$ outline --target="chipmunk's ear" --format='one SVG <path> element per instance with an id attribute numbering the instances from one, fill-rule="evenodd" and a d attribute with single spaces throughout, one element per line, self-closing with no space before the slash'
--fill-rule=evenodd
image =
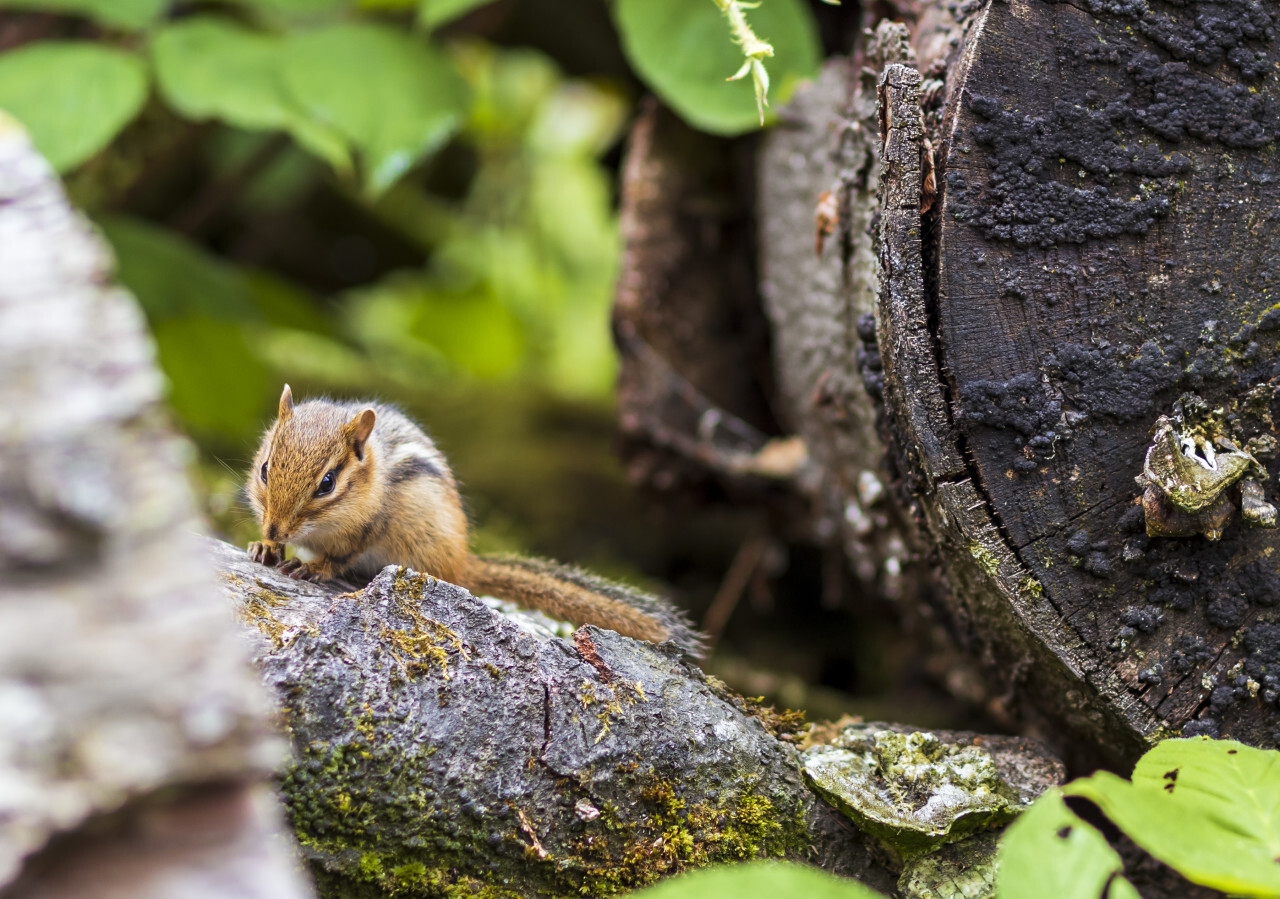
<path id="1" fill-rule="evenodd" d="M 366 408 L 351 420 L 345 428 L 348 440 L 358 460 L 363 461 L 365 453 L 365 445 L 374 427 L 376 420 L 376 411 L 371 408 Z"/>
<path id="2" fill-rule="evenodd" d="M 287 419 L 291 416 L 294 409 L 294 403 L 290 387 L 287 383 L 283 389 L 279 402 L 278 415 L 279 419 L 283 420 Z"/>

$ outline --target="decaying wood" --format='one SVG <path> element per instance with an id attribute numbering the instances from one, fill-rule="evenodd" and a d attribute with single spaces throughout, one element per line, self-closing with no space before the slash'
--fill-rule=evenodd
<path id="1" fill-rule="evenodd" d="M 881 289 L 879 313 L 879 342 L 884 360 L 888 406 L 901 452 L 903 469 L 909 472 L 919 509 L 947 565 L 951 611 L 972 647 L 984 647 L 1019 683 L 1023 696 L 1035 703 L 1036 715 L 1081 724 L 1110 739 L 1106 754 L 1116 762 L 1141 750 L 1123 714 L 1124 693 L 1113 674 L 1095 664 L 1082 668 L 1069 660 L 1087 658 L 1088 646 L 1060 622 L 1039 583 L 1017 567 L 1016 560 L 1005 546 L 968 471 L 952 422 L 929 316 L 922 243 L 923 225 L 920 199 L 923 123 L 919 100 L 920 76 L 913 67 L 896 63 L 885 68 L 880 88 L 884 163 L 881 204 Z M 1153 729 L 1147 719 L 1139 736 Z"/>
<path id="2" fill-rule="evenodd" d="M 624 454 L 633 482 L 662 491 L 692 487 L 758 495 L 772 476 L 751 471 L 750 459 L 778 432 L 763 389 L 769 380 L 766 324 L 755 302 L 750 165 L 753 155 L 749 146 L 696 132 L 651 100 L 631 131 L 623 173 L 621 229 L 624 247 L 614 311 L 614 331 L 621 358 L 618 404 Z"/>
<path id="3" fill-rule="evenodd" d="M 15 123 L 0 114 L 0 785 L 0 893 L 24 897 L 301 897 L 309 894 L 286 839 L 276 837 L 280 810 L 264 781 L 283 757 L 283 745 L 265 723 L 270 703 L 248 664 L 236 626 L 212 590 L 209 565 L 192 535 L 197 523 L 184 469 L 191 448 L 168 428 L 154 351 L 135 302 L 111 283 L 111 256 L 90 225 L 69 208 L 56 178 Z"/>
<path id="4" fill-rule="evenodd" d="M 1123 765 L 1159 734 L 1210 732 L 1272 747 L 1280 737 L 1275 531 L 1248 529 L 1237 519 L 1220 540 L 1147 538 L 1136 484 L 1152 428 L 1186 391 L 1229 413 L 1239 443 L 1271 431 L 1276 241 L 1266 223 L 1276 200 L 1277 166 L 1270 149 L 1280 127 L 1272 70 L 1280 59 L 1276 12 L 1252 3 L 1235 10 L 1229 31 L 1213 32 L 1218 7 L 1185 18 L 1157 8 L 1012 0 L 973 8 L 947 70 L 945 114 L 930 133 L 920 131 L 915 71 L 891 66 L 883 77 L 887 187 L 882 199 L 882 294 L 879 338 L 887 375 L 886 398 L 905 469 L 915 473 L 917 505 L 951 581 L 951 615 L 974 653 L 985 657 L 1030 719 L 1042 718 L 1076 741 L 1077 753 Z M 928 140 L 937 151 L 938 202 L 923 218 L 912 211 Z M 890 175 L 894 145 L 900 146 L 900 167 Z M 1277 460 L 1262 460 L 1274 478 Z"/>
<path id="5" fill-rule="evenodd" d="M 1155 737 L 1178 732 L 1220 734 L 1271 747 L 1280 739 L 1280 642 L 1277 531 L 1245 527 L 1237 513 L 1220 539 L 1147 537 L 1138 484 L 1152 427 L 1189 391 L 1221 411 L 1230 440 L 1264 447 L 1262 499 L 1274 503 L 1277 463 L 1264 438 L 1271 438 L 1280 313 L 1274 312 L 1277 272 L 1275 139 L 1280 132 L 1280 102 L 1273 72 L 1280 61 L 1280 21 L 1267 5 L 1192 3 L 1194 14 L 1161 5 L 995 0 L 921 5 L 914 38 L 926 79 L 900 49 L 888 54 L 879 97 L 883 162 L 878 207 L 878 273 L 842 284 L 880 284 L 875 340 L 860 348 L 851 337 L 849 310 L 835 306 L 816 324 L 805 321 L 829 297 L 838 269 L 797 244 L 804 236 L 784 210 L 813 203 L 845 143 L 839 127 L 823 141 L 781 123 L 762 157 L 762 288 L 773 328 L 782 421 L 807 438 L 819 480 L 837 484 L 856 466 L 874 467 L 863 448 L 830 440 L 830 412 L 801 387 L 835 385 L 838 411 L 857 404 L 841 385 L 861 358 L 864 380 L 885 394 L 888 450 L 901 476 L 891 492 L 915 510 L 948 580 L 943 602 L 954 633 L 1020 717 L 1074 743 L 1074 759 L 1126 765 Z M 873 64 L 886 34 L 854 55 Z M 779 211 L 786 230 L 763 220 Z M 855 566 L 866 549 L 846 547 Z"/>
<path id="6" fill-rule="evenodd" d="M 874 129 L 875 94 L 857 89 L 859 81 L 846 58 L 833 58 L 814 83 L 801 87 L 783 112 L 781 123 L 763 139 L 758 167 L 758 250 L 761 270 L 760 291 L 774 337 L 772 349 L 777 388 L 775 403 L 788 429 L 804 438 L 814 463 L 796 485 L 812 500 L 813 532 L 840 546 L 854 574 L 887 595 L 900 596 L 908 540 L 888 494 L 884 447 L 876 426 L 878 396 L 870 397 L 859 369 L 868 363 L 861 335 L 872 330 L 878 280 L 871 234 L 879 172 L 879 141 Z"/>

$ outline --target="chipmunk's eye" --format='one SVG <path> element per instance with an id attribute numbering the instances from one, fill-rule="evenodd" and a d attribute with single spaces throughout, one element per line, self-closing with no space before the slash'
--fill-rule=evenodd
<path id="1" fill-rule="evenodd" d="M 337 472 L 336 469 L 326 473 L 315 492 L 315 497 L 320 497 L 332 493 L 336 482 L 336 476 Z"/>
<path id="2" fill-rule="evenodd" d="M 264 462 L 261 467 L 260 472 L 261 480 L 265 483 L 267 480 L 267 464 L 268 463 Z"/>

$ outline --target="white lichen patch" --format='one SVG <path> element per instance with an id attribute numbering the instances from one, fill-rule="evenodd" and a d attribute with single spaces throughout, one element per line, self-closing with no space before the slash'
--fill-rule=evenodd
<path id="1" fill-rule="evenodd" d="M 553 637 L 571 638 L 576 627 L 571 623 L 555 619 L 539 611 L 525 608 L 511 602 L 490 596 L 481 596 L 481 601 L 488 607 L 505 615 L 513 621 L 521 631 L 543 640 Z"/>
<path id="2" fill-rule="evenodd" d="M 904 855 L 910 856 L 1014 816 L 1023 806 L 1016 791 L 1001 779 L 991 755 L 979 747 L 948 744 L 926 731 L 903 733 L 854 725 L 845 729 L 830 745 L 813 747 L 804 754 L 806 776 L 817 791 L 866 829 Z"/>

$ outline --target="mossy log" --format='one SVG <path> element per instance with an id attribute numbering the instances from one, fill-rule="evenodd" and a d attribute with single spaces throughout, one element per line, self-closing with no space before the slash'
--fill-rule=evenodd
<path id="1" fill-rule="evenodd" d="M 390 566 L 353 593 L 289 579 L 225 543 L 208 541 L 227 594 L 253 638 L 263 679 L 275 692 L 296 756 L 282 791 L 322 896 L 436 896 L 555 897 L 608 895 L 706 864 L 772 857 L 804 861 L 869 884 L 886 894 L 930 896 L 902 885 L 930 879 L 919 866 L 925 854 L 941 848 L 961 867 L 981 864 L 989 880 L 993 845 L 988 832 L 1064 777 L 1064 766 L 1036 741 L 868 724 L 828 725 L 810 733 L 803 753 L 794 738 L 798 720 L 743 700 L 706 675 L 672 644 L 655 645 L 592 627 L 558 629 L 536 612 L 503 613 L 457 586 Z"/>
<path id="2" fill-rule="evenodd" d="M 763 722 L 670 646 L 658 646 L 587 626 L 568 639 L 530 632 L 459 587 L 400 569 L 387 569 L 360 592 L 344 592 L 291 580 L 250 560 L 243 551 L 211 541 L 227 592 L 256 632 L 260 667 L 282 702 L 282 719 L 298 754 L 283 789 L 299 837 L 324 895 L 432 895 L 547 896 L 607 895 L 695 865 L 760 857 L 804 859 L 887 890 L 896 878 L 871 841 L 807 789 L 796 747 L 773 736 Z"/>

